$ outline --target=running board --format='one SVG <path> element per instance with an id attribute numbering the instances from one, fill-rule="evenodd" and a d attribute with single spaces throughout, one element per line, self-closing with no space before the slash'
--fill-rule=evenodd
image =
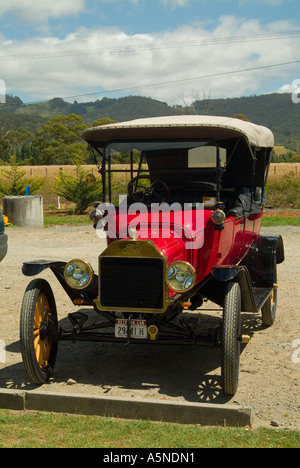
<path id="1" fill-rule="evenodd" d="M 259 312 L 263 306 L 270 296 L 273 290 L 272 288 L 264 288 L 254 287 L 253 290 L 254 297 L 257 311 Z"/>

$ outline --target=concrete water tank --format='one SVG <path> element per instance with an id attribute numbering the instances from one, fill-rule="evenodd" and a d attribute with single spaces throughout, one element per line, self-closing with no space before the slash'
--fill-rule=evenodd
<path id="1" fill-rule="evenodd" d="M 43 196 L 5 196 L 3 199 L 3 213 L 9 218 L 9 222 L 17 226 L 28 227 L 43 227 Z"/>

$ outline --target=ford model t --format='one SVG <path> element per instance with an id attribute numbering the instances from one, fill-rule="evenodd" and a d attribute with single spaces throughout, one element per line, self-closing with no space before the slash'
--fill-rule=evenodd
<path id="1" fill-rule="evenodd" d="M 227 395 L 234 395 L 238 385 L 241 343 L 249 341 L 249 336 L 243 334 L 241 312 L 261 313 L 262 323 L 266 326 L 272 325 L 275 319 L 277 296 L 276 265 L 284 261 L 284 250 L 281 236 L 260 236 L 268 172 L 274 143 L 272 132 L 266 128 L 236 119 L 223 117 L 177 116 L 146 119 L 91 128 L 85 132 L 84 137 L 97 157 L 103 182 L 103 200 L 97 203 L 91 217 L 98 234 L 107 238 L 107 248 L 102 252 L 93 252 L 98 258 L 98 271 L 94 271 L 86 259 L 80 259 L 80 244 L 78 257 L 65 262 L 49 261 L 33 261 L 23 264 L 23 273 L 28 276 L 35 276 L 46 268 L 50 268 L 74 304 L 85 308 L 69 315 L 70 331 L 63 331 L 59 328 L 54 296 L 50 284 L 43 279 L 35 279 L 28 285 L 22 305 L 20 330 L 22 354 L 27 373 L 33 382 L 40 384 L 48 379 L 54 368 L 58 344 L 62 340 L 87 340 L 124 343 L 167 344 L 212 344 L 220 347 L 222 388 Z M 222 312 L 220 323 L 211 333 L 203 334 L 197 325 L 202 305 L 206 300 L 216 304 Z M 126 194 L 119 198 L 118 207 L 113 202 L 115 181 L 121 176 L 129 181 Z M 100 315 L 98 323 L 88 324 L 87 307 Z M 188 322 L 181 319 L 188 313 L 196 319 Z"/>

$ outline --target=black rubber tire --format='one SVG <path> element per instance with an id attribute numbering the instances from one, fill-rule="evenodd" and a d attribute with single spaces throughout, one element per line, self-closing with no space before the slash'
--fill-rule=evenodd
<path id="1" fill-rule="evenodd" d="M 40 385 L 48 381 L 52 374 L 55 365 L 58 345 L 56 338 L 58 329 L 58 323 L 56 306 L 54 296 L 51 288 L 48 282 L 43 279 L 35 279 L 27 286 L 22 303 L 20 321 L 20 336 L 22 359 L 28 376 L 33 383 Z M 46 297 L 49 310 L 44 313 L 45 319 L 47 338 L 43 337 L 40 330 L 37 326 L 35 315 L 38 302 L 42 296 L 44 301 Z M 38 362 L 37 355 L 37 342 L 40 347 L 46 345 L 50 356 L 43 366 Z"/>
<path id="2" fill-rule="evenodd" d="M 272 293 L 266 302 L 263 306 L 261 310 L 262 320 L 263 325 L 268 327 L 273 325 L 275 321 L 276 317 L 277 301 L 277 285 L 275 289 L 274 287 Z M 277 284 L 277 266 L 276 261 L 274 261 L 273 272 L 273 284 Z"/>
<path id="3" fill-rule="evenodd" d="M 222 342 L 221 340 L 221 368 L 222 386 L 223 390 L 226 395 L 235 395 L 238 386 L 239 376 L 241 326 L 241 291 L 238 283 L 228 283 L 225 293 L 223 313 Z"/>

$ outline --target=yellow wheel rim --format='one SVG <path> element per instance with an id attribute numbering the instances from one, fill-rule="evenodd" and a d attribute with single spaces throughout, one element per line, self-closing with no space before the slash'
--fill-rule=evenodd
<path id="1" fill-rule="evenodd" d="M 274 303 L 274 288 L 273 290 L 270 297 L 270 302 L 271 310 L 273 309 Z"/>
<path id="2" fill-rule="evenodd" d="M 47 367 L 51 352 L 51 344 L 48 338 L 42 338 L 40 332 L 41 322 L 45 327 L 48 323 L 49 319 L 51 316 L 51 312 L 49 302 L 45 294 L 41 293 L 38 298 L 35 309 L 34 324 L 34 346 L 36 358 L 39 365 L 41 369 L 45 369 Z"/>

